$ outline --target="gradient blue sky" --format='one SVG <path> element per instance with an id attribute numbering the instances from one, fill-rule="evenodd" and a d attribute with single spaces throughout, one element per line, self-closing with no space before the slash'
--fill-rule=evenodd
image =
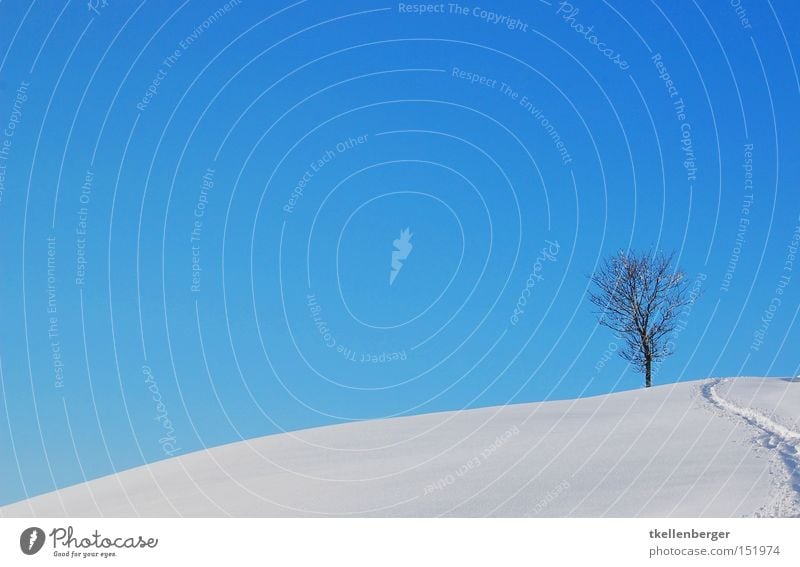
<path id="1" fill-rule="evenodd" d="M 586 293 L 588 276 L 602 257 L 624 247 L 670 249 L 703 295 L 684 317 L 674 355 L 656 370 L 655 384 L 727 375 L 795 375 L 798 371 L 800 267 L 788 262 L 800 215 L 797 110 L 800 94 L 796 63 L 800 10 L 794 1 L 742 1 L 743 13 L 727 2 L 574 1 L 576 12 L 556 2 L 491 2 L 500 22 L 466 2 L 466 13 L 407 14 L 398 3 L 374 1 L 239 2 L 220 12 L 223 2 L 115 2 L 91 12 L 84 3 L 2 1 L 0 9 L 0 149 L 8 147 L 0 163 L 0 380 L 0 504 L 174 455 L 261 435 L 353 420 L 598 394 L 640 387 L 643 379 L 613 355 L 614 336 L 596 325 Z M 414 246 L 392 286 L 389 282 L 393 242 L 407 226 Z M 81 221 L 85 221 L 85 280 L 77 281 Z M 523 313 L 511 318 L 531 273 L 537 274 Z M 56 384 L 54 350 L 63 362 L 63 381 Z M 696 172 L 687 167 L 683 142 L 690 143 Z M 596 42 L 620 55 L 617 63 L 602 53 Z M 666 70 L 677 92 L 671 97 L 662 75 Z M 752 187 L 746 186 L 747 159 L 752 159 Z M 202 270 L 193 290 L 193 257 Z M 49 336 L 50 317 L 56 317 L 57 336 Z M 555 131 L 570 158 L 558 151 Z M 304 177 L 302 196 L 291 195 Z"/>

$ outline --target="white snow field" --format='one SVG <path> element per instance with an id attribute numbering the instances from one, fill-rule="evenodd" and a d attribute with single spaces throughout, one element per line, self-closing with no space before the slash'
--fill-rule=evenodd
<path id="1" fill-rule="evenodd" d="M 239 442 L 173 458 L 32 498 L 0 509 L 2 516 L 88 517 L 103 516 L 405 516 L 691 517 L 800 516 L 800 471 L 798 465 L 800 381 L 772 377 L 701 380 L 576 400 L 514 405 L 329 426 Z"/>

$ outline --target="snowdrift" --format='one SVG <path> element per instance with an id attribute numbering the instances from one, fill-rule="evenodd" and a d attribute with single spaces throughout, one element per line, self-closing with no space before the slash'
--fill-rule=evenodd
<path id="1" fill-rule="evenodd" d="M 252 439 L 177 457 L 66 488 L 0 508 L 1 515 L 54 517 L 137 516 L 420 516 L 679 517 L 796 516 L 800 514 L 800 470 L 798 466 L 800 382 L 777 378 L 735 378 L 689 382 L 577 400 L 533 403 L 338 425 Z"/>

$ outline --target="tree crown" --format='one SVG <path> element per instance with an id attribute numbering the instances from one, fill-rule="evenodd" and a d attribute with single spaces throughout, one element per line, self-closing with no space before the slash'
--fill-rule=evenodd
<path id="1" fill-rule="evenodd" d="M 644 372 L 649 362 L 660 360 L 672 353 L 670 338 L 682 309 L 691 302 L 685 273 L 672 267 L 673 254 L 621 251 L 605 260 L 591 278 L 596 288 L 590 294 L 590 300 L 598 309 L 599 323 L 617 333 L 626 342 L 619 354 L 634 365 L 638 371 Z"/>

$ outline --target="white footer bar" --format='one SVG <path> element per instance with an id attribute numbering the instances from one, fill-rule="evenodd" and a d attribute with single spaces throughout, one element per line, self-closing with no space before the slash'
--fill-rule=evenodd
<path id="1" fill-rule="evenodd" d="M 64 564 L 68 565 L 151 566 L 191 564 L 237 566 L 241 565 L 381 567 L 465 566 L 521 566 L 577 564 L 628 566 L 689 565 L 800 565 L 797 519 L 322 519 L 0 519 L 0 566 Z"/>

